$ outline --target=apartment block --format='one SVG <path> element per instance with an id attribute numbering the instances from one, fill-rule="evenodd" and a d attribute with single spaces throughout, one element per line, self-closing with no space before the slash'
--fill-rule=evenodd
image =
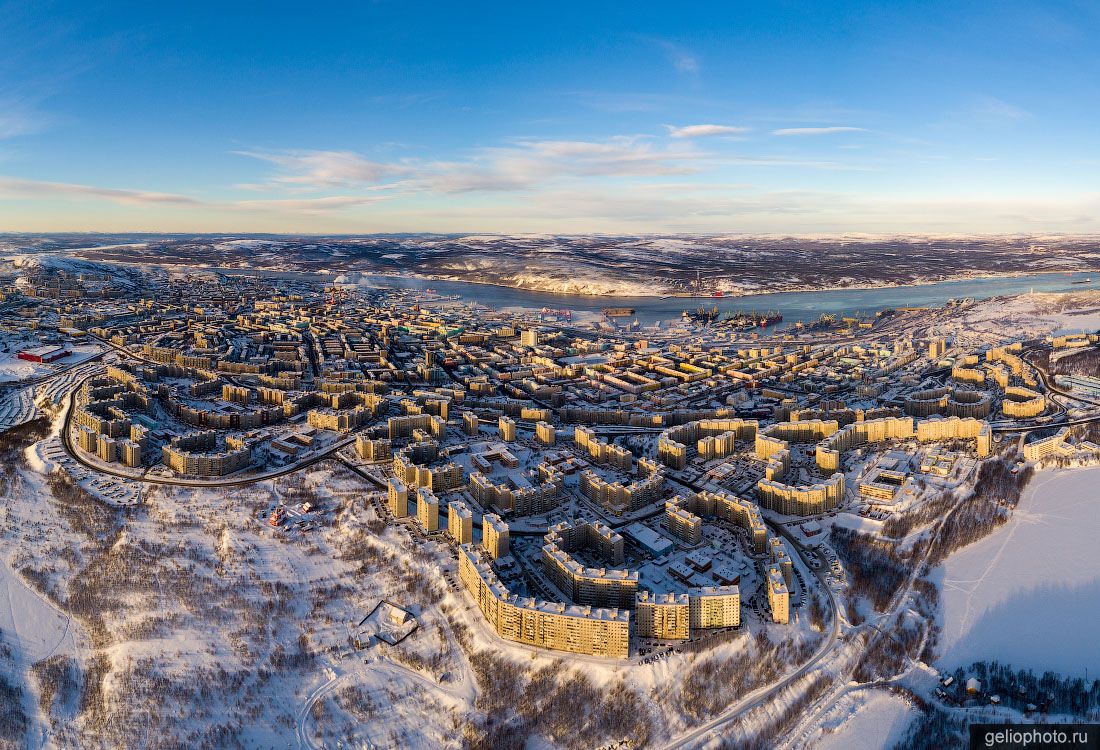
<path id="1" fill-rule="evenodd" d="M 448 532 L 454 541 L 459 544 L 470 544 L 473 540 L 473 528 L 472 524 L 473 514 L 465 504 L 458 501 L 452 501 L 448 509 Z"/>
<path id="2" fill-rule="evenodd" d="M 438 499 L 432 490 L 426 487 L 420 487 L 417 491 L 416 501 L 417 505 L 417 519 L 424 531 L 429 533 L 438 531 L 439 525 L 439 503 Z"/>
<path id="3" fill-rule="evenodd" d="M 498 515 L 490 513 L 483 516 L 482 525 L 482 545 L 487 554 L 494 560 L 509 555 L 510 534 L 508 525 Z"/>
<path id="4" fill-rule="evenodd" d="M 635 606 L 635 618 L 637 634 L 641 637 L 665 640 L 686 640 L 690 634 L 690 608 L 688 594 L 667 592 L 656 594 L 644 590 L 637 592 Z"/>

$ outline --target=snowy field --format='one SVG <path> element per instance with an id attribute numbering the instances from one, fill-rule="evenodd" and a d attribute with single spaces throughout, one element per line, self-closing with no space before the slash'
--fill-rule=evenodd
<path id="1" fill-rule="evenodd" d="M 870 690 L 844 696 L 825 716 L 824 732 L 813 745 L 817 750 L 876 750 L 893 747 L 902 737 L 911 719 L 917 714 L 916 710 L 900 697 L 882 690 Z"/>
<path id="2" fill-rule="evenodd" d="M 1100 612 L 1100 525 L 1100 468 L 1040 472 L 1030 485 L 1009 522 L 992 535 L 948 558 L 943 571 L 943 632 L 941 666 L 950 669 L 979 660 L 997 660 L 1040 672 L 1050 669 L 1071 676 L 1100 673 L 1100 643 L 1094 635 Z"/>
<path id="3" fill-rule="evenodd" d="M 0 630 L 7 635 L 7 642 L 12 645 L 25 664 L 30 664 L 58 653 L 71 653 L 74 649 L 73 636 L 70 626 L 70 618 L 46 599 L 27 586 L 5 561 L 0 561 Z"/>
<path id="4" fill-rule="evenodd" d="M 1100 291 L 1086 290 L 1081 292 L 1024 294 L 1007 299 L 1002 298 L 984 301 L 967 310 L 956 322 L 965 333 L 982 332 L 995 333 L 1003 337 L 1007 332 L 1017 338 L 1094 331 L 1100 328 Z"/>
<path id="5" fill-rule="evenodd" d="M 40 341 L 23 341 L 12 345 L 12 351 L 0 355 L 0 382 L 4 383 L 20 381 L 48 375 L 83 362 L 100 353 L 101 349 L 98 344 L 84 344 L 67 347 L 72 351 L 70 355 L 52 363 L 36 363 L 18 359 L 17 354 L 20 349 L 41 345 Z"/>
<path id="6" fill-rule="evenodd" d="M 29 379 L 40 373 L 41 365 L 24 360 L 18 359 L 15 352 L 0 356 L 0 382 L 11 382 Z"/>

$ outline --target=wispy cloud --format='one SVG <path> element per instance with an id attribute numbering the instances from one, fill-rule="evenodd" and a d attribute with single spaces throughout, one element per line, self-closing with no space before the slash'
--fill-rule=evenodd
<path id="1" fill-rule="evenodd" d="M 480 150 L 469 161 L 440 163 L 426 165 L 420 182 L 428 189 L 446 193 L 454 192 L 527 190 L 564 179 L 575 178 L 620 177 L 684 174 L 699 171 L 696 163 L 703 155 L 691 149 L 657 148 L 647 140 L 628 137 L 619 137 L 599 142 L 554 140 L 522 141 L 506 147 L 497 147 Z"/>
<path id="2" fill-rule="evenodd" d="M 651 38 L 652 42 L 662 51 L 666 59 L 677 72 L 690 75 L 695 75 L 699 73 L 701 66 L 698 56 L 686 47 L 666 39 L 658 38 Z"/>
<path id="3" fill-rule="evenodd" d="M 275 199 L 238 201 L 228 205 L 232 207 L 238 207 L 244 209 L 250 209 L 280 211 L 290 211 L 306 214 L 326 214 L 353 207 L 373 204 L 388 199 L 386 195 L 373 195 L 361 196 L 347 195 L 300 199 Z"/>
<path id="4" fill-rule="evenodd" d="M 0 95 L 0 140 L 10 139 L 19 136 L 35 133 L 45 129 L 49 119 L 30 103 L 29 99 L 25 97 Z"/>
<path id="5" fill-rule="evenodd" d="M 178 194 L 126 189 L 108 188 L 72 183 L 40 181 L 9 177 L 0 177 L 0 196 L 10 198 L 63 197 L 77 198 L 88 197 L 99 198 L 125 205 L 157 205 L 200 206 L 209 205 L 203 201 L 187 196 Z"/>
<path id="6" fill-rule="evenodd" d="M 782 128 L 771 131 L 773 135 L 780 136 L 812 136 L 856 132 L 866 132 L 865 128 L 850 126 L 825 126 L 823 127 L 804 127 Z"/>
<path id="7" fill-rule="evenodd" d="M 44 198 L 71 199 L 99 199 L 130 207 L 156 207 L 197 208 L 218 212 L 247 211 L 287 212 L 310 215 L 331 213 L 352 207 L 372 204 L 391 197 L 379 194 L 330 196 L 296 199 L 266 199 L 231 201 L 212 201 L 180 194 L 95 186 L 73 183 L 40 181 L 0 176 L 0 200 L 24 200 Z"/>
<path id="8" fill-rule="evenodd" d="M 977 99 L 974 108 L 975 115 L 984 120 L 1001 121 L 1018 121 L 1028 119 L 1032 117 L 1031 113 L 1019 107 L 993 96 L 982 96 Z"/>
<path id="9" fill-rule="evenodd" d="M 369 160 L 361 155 L 350 151 L 304 150 L 284 151 L 238 151 L 233 153 L 273 163 L 280 167 L 282 171 L 271 178 L 273 184 L 311 188 L 356 186 L 377 183 L 408 173 L 409 169 L 397 163 L 387 163 Z"/>
<path id="10" fill-rule="evenodd" d="M 711 124 L 698 124 L 678 127 L 674 126 L 666 126 L 669 132 L 669 136 L 673 138 L 693 138 L 740 134 L 750 131 L 749 127 Z"/>
<path id="11" fill-rule="evenodd" d="M 25 113 L 9 111 L 0 111 L 0 140 L 6 139 L 35 132 L 40 129 L 39 121 Z M 4 107 L 0 103 L 0 108 Z"/>
<path id="12" fill-rule="evenodd" d="M 476 150 L 467 159 L 446 161 L 404 160 L 390 163 L 373 161 L 353 152 L 313 151 L 300 150 L 275 152 L 243 151 L 236 153 L 276 164 L 281 170 L 265 184 L 245 186 L 254 189 L 286 188 L 298 192 L 308 190 L 320 191 L 335 187 L 377 190 L 425 191 L 443 193 L 526 190 L 564 178 L 649 176 L 691 173 L 698 170 L 696 164 L 704 155 L 686 145 L 680 148 L 658 147 L 649 139 L 623 136 L 602 141 L 558 140 L 520 140 L 504 145 Z"/>

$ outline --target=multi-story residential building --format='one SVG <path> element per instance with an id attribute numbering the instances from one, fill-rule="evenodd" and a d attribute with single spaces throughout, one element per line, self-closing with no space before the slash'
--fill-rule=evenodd
<path id="1" fill-rule="evenodd" d="M 465 411 L 462 415 L 464 433 L 468 435 L 475 436 L 479 433 L 480 427 L 480 421 L 476 413 L 471 411 Z"/>
<path id="2" fill-rule="evenodd" d="M 488 622 L 501 637 L 524 644 L 588 655 L 625 658 L 629 655 L 630 627 L 630 611 L 538 601 L 517 597 L 504 586 L 488 564 L 481 562 L 473 545 L 463 545 L 459 552 L 459 576 Z"/>
<path id="3" fill-rule="evenodd" d="M 483 506 L 493 506 L 502 512 L 511 513 L 518 516 L 544 514 L 558 507 L 565 478 L 560 471 L 544 465 L 539 467 L 538 476 L 540 483 L 517 487 L 512 481 L 496 483 L 477 470 L 470 474 L 468 488 L 472 496 Z"/>
<path id="4" fill-rule="evenodd" d="M 757 485 L 757 497 L 761 506 L 770 510 L 787 515 L 813 515 L 834 509 L 844 497 L 845 489 L 845 476 L 841 473 L 836 473 L 823 482 L 805 486 L 795 486 L 767 479 L 760 480 Z"/>
<path id="5" fill-rule="evenodd" d="M 373 461 L 384 461 L 392 459 L 392 441 L 384 438 L 373 439 L 364 435 L 359 435 L 356 439 L 356 451 L 358 456 L 364 460 Z"/>
<path id="6" fill-rule="evenodd" d="M 674 502 L 665 502 L 665 517 L 667 529 L 671 535 L 690 545 L 698 544 L 702 539 L 702 519 Z"/>
<path id="7" fill-rule="evenodd" d="M 574 441 L 576 445 L 587 453 L 596 463 L 605 464 L 625 472 L 630 472 L 633 464 L 633 455 L 629 449 L 599 439 L 591 429 L 577 426 L 574 431 Z"/>
<path id="8" fill-rule="evenodd" d="M 603 559 L 615 564 L 621 564 L 623 557 L 623 541 L 622 536 L 599 523 L 572 525 L 564 522 L 551 527 L 542 550 L 543 569 L 551 582 L 573 602 L 598 606 L 629 608 L 633 606 L 639 579 L 637 571 L 585 567 L 572 558 L 570 552 L 583 548 L 595 549 Z"/>
<path id="9" fill-rule="evenodd" d="M 465 504 L 458 501 L 453 501 L 449 504 L 448 513 L 448 532 L 454 541 L 459 544 L 470 544 L 473 540 L 473 513 Z"/>
<path id="10" fill-rule="evenodd" d="M 99 459 L 106 462 L 114 462 L 118 461 L 119 455 L 119 441 L 104 434 L 99 434 L 97 441 L 96 454 Z"/>
<path id="11" fill-rule="evenodd" d="M 750 442 L 755 440 L 758 424 L 757 420 L 732 419 L 707 419 L 692 421 L 665 430 L 658 438 L 658 460 L 666 465 L 676 469 L 683 469 L 688 458 L 688 445 L 695 445 L 700 459 L 707 460 L 728 455 L 735 451 L 737 442 Z"/>
<path id="12" fill-rule="evenodd" d="M 1024 460 L 1031 462 L 1040 462 L 1051 456 L 1059 455 L 1063 451 L 1066 439 L 1070 433 L 1070 427 L 1062 427 L 1056 434 L 1024 444 L 1023 450 Z"/>
<path id="13" fill-rule="evenodd" d="M 433 491 L 427 487 L 420 487 L 417 491 L 416 500 L 417 519 L 423 530 L 430 533 L 438 531 L 439 501 Z"/>
<path id="14" fill-rule="evenodd" d="M 623 564 L 624 558 L 624 539 L 620 534 L 599 521 L 580 523 L 564 521 L 550 527 L 545 537 L 545 542 L 556 546 L 568 552 L 586 548 L 594 550 L 602 559 L 613 565 Z"/>
<path id="15" fill-rule="evenodd" d="M 1046 397 L 1042 394 L 1027 388 L 1010 386 L 1004 389 L 1004 396 L 1002 402 L 1002 410 L 1005 416 L 1013 418 L 1031 418 L 1041 414 L 1047 409 Z"/>
<path id="16" fill-rule="evenodd" d="M 396 477 L 392 477 L 387 481 L 388 501 L 388 507 L 391 513 L 397 518 L 403 518 L 409 516 L 408 507 L 408 501 L 409 497 L 407 487 L 401 480 Z"/>
<path id="17" fill-rule="evenodd" d="M 766 548 L 767 531 L 757 506 L 750 501 L 741 499 L 723 492 L 715 493 L 706 491 L 686 496 L 676 495 L 668 502 L 674 506 L 681 507 L 698 516 L 713 517 L 738 525 L 748 532 L 752 549 L 755 554 L 763 554 Z"/>
<path id="18" fill-rule="evenodd" d="M 536 440 L 543 445 L 550 446 L 554 445 L 556 441 L 556 431 L 553 425 L 543 421 L 539 421 L 536 425 Z"/>
<path id="19" fill-rule="evenodd" d="M 638 636 L 663 640 L 686 640 L 690 634 L 690 607 L 688 594 L 667 592 L 656 594 L 643 590 L 637 593 L 635 605 L 635 621 Z"/>
<path id="20" fill-rule="evenodd" d="M 788 588 L 779 564 L 773 564 L 768 567 L 766 584 L 767 588 L 769 607 L 771 613 L 772 621 L 776 623 L 785 624 L 789 622 L 790 597 Z"/>
<path id="21" fill-rule="evenodd" d="M 738 627 L 740 623 L 740 594 L 738 585 L 726 585 L 695 588 L 688 591 L 689 605 L 689 624 L 692 630 L 728 627 Z"/>
<path id="22" fill-rule="evenodd" d="M 120 459 L 125 466 L 130 467 L 141 467 L 143 462 L 142 455 L 142 447 L 140 443 L 127 439 L 120 441 L 121 449 L 121 454 Z"/>
<path id="23" fill-rule="evenodd" d="M 507 442 L 511 442 L 516 440 L 516 424 L 514 420 L 506 416 L 501 416 L 498 420 L 498 428 L 500 439 Z"/>
<path id="24" fill-rule="evenodd" d="M 229 436 L 225 439 L 226 451 L 217 451 L 217 434 L 213 429 L 174 438 L 162 448 L 162 459 L 165 464 L 180 474 L 203 476 L 224 476 L 247 468 L 252 462 L 252 452 L 243 439 Z"/>
<path id="25" fill-rule="evenodd" d="M 490 513 L 483 516 L 482 525 L 482 545 L 487 554 L 494 560 L 509 555 L 510 534 L 508 525 L 498 515 Z"/>
<path id="26" fill-rule="evenodd" d="M 592 470 L 585 470 L 580 475 L 579 487 L 582 494 L 611 512 L 617 514 L 641 508 L 660 499 L 665 483 L 663 472 L 658 472 L 644 477 L 627 485 L 617 481 L 609 482 Z"/>
<path id="27" fill-rule="evenodd" d="M 439 444 L 433 440 L 426 439 L 411 444 L 397 452 L 393 459 L 393 473 L 410 487 L 425 487 L 440 493 L 463 485 L 464 475 L 462 468 L 454 461 L 429 466 L 440 458 Z"/>
<path id="28" fill-rule="evenodd" d="M 936 442 L 954 439 L 975 439 L 977 455 L 983 458 L 991 454 L 992 448 L 992 430 L 988 422 L 972 418 L 947 417 L 921 420 L 916 424 L 916 437 L 919 442 Z"/>

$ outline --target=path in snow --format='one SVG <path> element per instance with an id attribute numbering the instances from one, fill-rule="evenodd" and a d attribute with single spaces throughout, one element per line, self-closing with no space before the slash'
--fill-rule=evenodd
<path id="1" fill-rule="evenodd" d="M 57 653 L 72 653 L 76 648 L 70 628 L 70 618 L 26 585 L 6 562 L 0 562 L 0 626 L 8 643 L 13 645 L 18 656 L 26 666 Z"/>

